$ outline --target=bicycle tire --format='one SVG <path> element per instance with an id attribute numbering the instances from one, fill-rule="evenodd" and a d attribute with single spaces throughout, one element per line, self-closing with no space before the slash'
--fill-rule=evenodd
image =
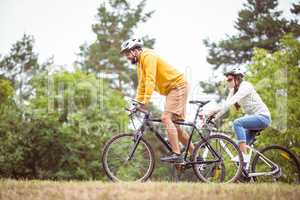
<path id="1" fill-rule="evenodd" d="M 124 165 L 128 165 L 129 161 L 128 163 L 123 163 L 123 166 L 114 166 L 114 170 L 113 167 L 111 163 L 110 162 L 111 159 L 115 159 L 109 157 L 113 156 L 109 154 L 111 149 L 114 144 L 120 140 L 127 138 L 130 138 L 126 142 L 129 144 L 131 140 L 131 146 L 133 143 L 134 135 L 132 134 L 120 134 L 115 136 L 106 143 L 103 149 L 102 158 L 102 165 L 104 170 L 106 174 L 111 180 L 115 182 L 124 181 L 136 181 L 143 182 L 147 180 L 152 174 L 154 170 L 155 162 L 155 157 L 154 152 L 151 146 L 145 139 L 141 138 L 140 143 L 139 143 L 136 151 L 135 151 L 133 159 L 131 160 L 131 164 L 138 159 L 136 155 L 137 151 L 142 151 L 141 149 L 141 145 L 145 145 L 144 146 L 148 153 L 149 159 L 149 166 L 147 166 L 147 170 L 144 171 L 146 172 L 140 175 L 142 176 L 138 178 L 132 177 L 128 177 L 128 179 L 125 179 L 125 177 L 119 177 L 122 176 L 128 176 L 128 174 L 133 174 L 133 170 L 138 170 L 142 170 L 142 168 L 136 164 L 138 166 L 134 166 L 133 169 L 132 171 L 128 171 L 127 173 Z M 121 158 L 120 161 L 122 164 L 122 159 L 125 159 L 119 154 L 124 154 L 124 153 L 123 149 L 119 149 L 117 153 Z M 138 155 L 140 161 L 144 161 L 144 160 L 147 155 Z M 126 143 L 122 142 L 124 143 L 116 147 L 120 148 Z M 129 149 L 125 146 L 124 146 L 126 150 L 127 153 Z M 138 172 L 140 171 L 136 172 L 134 173 L 140 173 Z M 128 153 L 127 154 L 128 157 Z"/>
<path id="2" fill-rule="evenodd" d="M 242 166 L 240 163 L 236 163 L 231 160 L 233 158 L 229 157 L 223 158 L 221 154 L 222 160 L 220 164 L 221 170 L 224 170 L 224 172 L 221 171 L 223 178 L 222 177 L 215 179 L 213 179 L 209 177 L 205 177 L 198 168 L 199 165 L 195 164 L 194 164 L 193 168 L 195 173 L 200 180 L 204 182 L 215 182 L 213 181 L 229 183 L 237 181 L 241 174 L 242 170 Z M 216 134 L 208 137 L 204 140 L 200 142 L 196 145 L 194 150 L 193 153 L 193 160 L 196 161 L 196 158 L 198 154 L 197 152 L 207 145 L 208 142 L 212 147 L 213 147 L 215 151 L 218 151 L 212 142 L 214 141 L 212 140 L 221 140 L 226 141 L 226 143 L 231 145 L 231 149 L 235 151 L 234 155 L 238 155 L 241 162 L 243 162 L 243 159 L 242 154 L 237 145 L 232 139 L 227 136 L 225 136 L 220 134 Z M 235 172 L 233 172 L 233 176 L 228 178 L 226 175 L 226 171 L 227 171 L 227 175 L 229 171 L 230 173 L 230 169 L 226 169 L 226 167 L 231 168 L 233 167 L 231 166 L 236 166 L 236 169 L 237 168 Z M 225 167 L 225 162 L 226 162 L 226 166 Z M 210 164 L 205 164 L 208 165 L 212 165 Z"/>
<path id="3" fill-rule="evenodd" d="M 299 161 L 295 155 L 288 149 L 285 147 L 278 145 L 271 145 L 259 151 L 261 153 L 273 162 L 280 166 L 280 167 L 284 166 L 280 163 L 282 162 L 287 164 L 288 163 L 292 164 L 292 165 L 289 172 L 285 169 L 280 172 L 282 173 L 281 177 L 276 178 L 276 176 L 261 176 L 253 177 L 253 180 L 257 182 L 266 182 L 273 181 L 271 182 L 279 181 L 289 183 L 293 183 L 300 184 L 300 166 Z M 251 172 L 255 173 L 257 171 L 259 159 L 261 156 L 257 153 L 253 159 L 251 166 Z M 275 152 L 275 150 L 282 153 L 276 154 L 273 155 L 275 156 L 270 157 L 270 153 L 271 151 Z M 281 160 L 281 158 L 283 159 L 285 160 Z"/>

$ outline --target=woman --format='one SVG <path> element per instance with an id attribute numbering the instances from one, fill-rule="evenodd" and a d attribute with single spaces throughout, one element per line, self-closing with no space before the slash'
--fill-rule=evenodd
<path id="1" fill-rule="evenodd" d="M 235 68 L 223 74 L 226 76 L 227 83 L 230 90 L 229 94 L 225 103 L 222 107 L 216 110 L 209 113 L 209 117 L 215 115 L 216 120 L 228 110 L 230 106 L 234 105 L 237 110 L 238 110 L 242 107 L 246 115 L 242 117 L 235 119 L 233 123 L 233 127 L 236 134 L 240 149 L 243 154 L 244 162 L 250 162 L 250 156 L 247 155 L 246 145 L 254 136 L 249 133 L 249 130 L 256 130 L 263 129 L 269 126 L 271 122 L 271 116 L 269 110 L 256 91 L 252 84 L 248 82 L 243 80 L 244 76 L 240 68 Z M 238 157 L 236 157 L 232 160 L 238 161 Z"/>

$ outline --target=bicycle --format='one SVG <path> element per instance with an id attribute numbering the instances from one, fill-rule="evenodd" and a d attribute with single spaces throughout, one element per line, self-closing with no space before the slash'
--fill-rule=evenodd
<path id="1" fill-rule="evenodd" d="M 148 128 L 150 132 L 155 134 L 156 138 L 160 141 L 167 151 L 173 152 L 169 143 L 158 130 L 154 128 L 152 123 L 156 122 L 160 123 L 162 120 L 153 118 L 149 112 L 141 108 L 139 102 L 132 100 L 134 108 L 132 109 L 125 109 L 130 112 L 129 116 L 133 122 L 133 116 L 140 114 L 142 114 L 143 118 L 141 125 L 133 133 L 128 133 L 116 135 L 106 143 L 103 150 L 102 159 L 103 168 L 108 177 L 113 181 L 139 181 L 143 182 L 149 179 L 154 171 L 155 161 L 155 155 L 152 147 L 147 140 L 143 137 L 145 133 L 145 129 Z M 183 150 L 184 158 L 184 163 L 170 163 L 182 168 L 193 168 L 194 172 L 199 179 L 204 182 L 233 182 L 238 179 L 242 171 L 242 166 L 232 161 L 233 156 L 238 156 L 242 162 L 242 154 L 237 145 L 233 140 L 226 136 L 216 134 L 204 136 L 202 128 L 197 128 L 196 123 L 199 117 L 199 113 L 204 109 L 201 108 L 210 101 L 189 101 L 190 104 L 193 104 L 198 106 L 193 122 L 178 121 L 174 121 L 175 124 L 183 126 L 187 126 L 192 128 L 188 143 Z M 200 141 L 196 144 L 193 152 L 191 158 L 188 158 L 188 150 L 191 144 L 194 133 L 198 133 L 200 137 Z M 218 148 L 220 140 L 230 151 L 229 155 L 226 151 L 222 151 Z M 207 119 L 204 124 L 210 132 L 209 126 L 212 122 L 212 119 Z M 203 149 L 207 149 L 204 154 Z M 230 171 L 226 169 L 231 169 Z"/>
<path id="2" fill-rule="evenodd" d="M 256 137 L 260 135 L 260 134 L 263 129 L 258 130 L 250 130 L 250 134 L 254 134 L 253 139 L 246 145 L 250 155 L 251 161 L 243 167 L 242 174 L 239 179 L 240 182 L 274 182 L 278 181 L 288 183 L 293 183 L 300 184 L 300 165 L 299 161 L 295 155 L 291 151 L 285 147 L 278 145 L 273 144 L 266 147 L 261 150 L 255 149 L 255 145 Z M 222 134 L 220 131 L 218 134 Z M 226 151 L 230 151 L 229 149 Z"/>

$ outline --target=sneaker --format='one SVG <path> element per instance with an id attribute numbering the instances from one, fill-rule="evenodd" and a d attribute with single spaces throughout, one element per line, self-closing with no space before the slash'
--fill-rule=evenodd
<path id="1" fill-rule="evenodd" d="M 243 157 L 244 164 L 245 163 L 249 163 L 250 161 L 250 155 L 242 153 Z M 231 160 L 235 162 L 239 162 L 239 156 L 238 155 L 233 158 Z"/>
<path id="2" fill-rule="evenodd" d="M 183 156 L 180 154 L 173 153 L 169 156 L 166 156 L 159 159 L 163 162 L 179 163 L 183 163 Z"/>

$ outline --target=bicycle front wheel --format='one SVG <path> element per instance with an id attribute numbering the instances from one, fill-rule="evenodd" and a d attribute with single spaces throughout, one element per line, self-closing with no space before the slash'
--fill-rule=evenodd
<path id="1" fill-rule="evenodd" d="M 107 142 L 103 150 L 102 159 L 102 164 L 105 171 L 107 175 L 111 180 L 115 182 L 120 181 L 146 181 L 151 175 L 154 169 L 155 162 L 153 149 L 147 141 L 142 138 L 138 144 L 136 149 L 131 159 L 129 159 L 129 155 L 135 143 L 133 134 L 121 134 L 114 137 Z"/>
<path id="2" fill-rule="evenodd" d="M 280 170 L 276 174 L 253 177 L 254 180 L 258 182 L 274 182 L 278 181 L 281 182 L 299 184 L 300 182 L 300 166 L 299 162 L 296 157 L 291 151 L 284 147 L 277 145 L 271 145 L 261 150 L 260 153 L 264 155 L 256 154 L 253 160 L 252 165 L 252 172 L 270 172 L 275 169 L 267 163 L 263 156 L 264 156 L 278 166 Z"/>
<path id="3" fill-rule="evenodd" d="M 227 183 L 234 182 L 238 179 L 242 171 L 242 165 L 239 163 L 237 163 L 232 159 L 236 156 L 238 156 L 239 160 L 242 160 L 242 154 L 237 145 L 233 140 L 226 136 L 222 135 L 216 135 L 212 135 L 207 138 L 196 145 L 193 154 L 193 159 L 195 163 L 198 160 L 206 161 L 211 163 L 198 164 L 194 164 L 194 171 L 199 179 L 205 182 L 214 182 L 219 183 L 223 182 Z M 214 154 L 219 154 L 217 156 Z"/>

